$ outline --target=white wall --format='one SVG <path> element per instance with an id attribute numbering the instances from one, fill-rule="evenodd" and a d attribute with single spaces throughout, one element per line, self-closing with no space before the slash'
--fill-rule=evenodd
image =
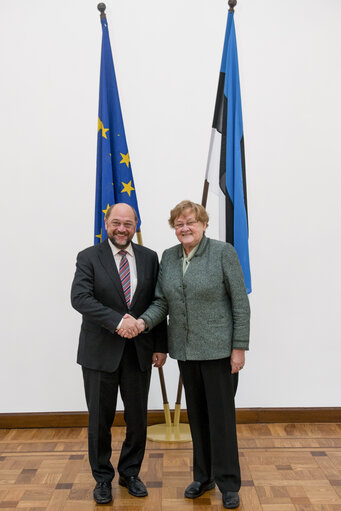
<path id="1" fill-rule="evenodd" d="M 240 383 L 237 407 L 340 406 L 340 330 L 338 317 L 340 280 L 340 118 L 341 4 L 339 0 L 301 0 L 293 5 L 279 0 L 239 0 L 235 17 L 239 54 L 245 133 L 250 232 L 250 248 L 253 282 L 251 347 Z M 85 409 L 80 368 L 75 363 L 80 318 L 68 302 L 77 251 L 92 244 L 101 27 L 95 1 L 81 0 L 50 2 L 18 0 L 0 3 L 1 216 L 1 331 L 0 412 L 74 411 Z M 226 21 L 227 0 L 175 0 L 167 3 L 156 0 L 107 0 L 107 12 L 127 139 L 143 222 L 142 229 L 144 244 L 161 252 L 176 241 L 167 223 L 170 208 L 185 197 L 200 202 Z M 165 369 L 170 404 L 174 403 L 178 375 L 176 363 L 172 360 Z M 154 371 L 149 408 L 163 408 L 157 375 Z M 208 209 L 212 217 L 208 234 L 217 237 L 217 209 L 214 197 L 209 196 Z"/>

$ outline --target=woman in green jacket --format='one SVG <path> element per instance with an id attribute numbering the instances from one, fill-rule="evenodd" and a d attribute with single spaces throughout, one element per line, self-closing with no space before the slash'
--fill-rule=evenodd
<path id="1" fill-rule="evenodd" d="M 193 463 L 194 481 L 185 489 L 185 497 L 190 498 L 198 497 L 217 484 L 221 492 L 224 507 L 230 509 L 239 507 L 239 492 L 241 483 L 236 432 L 234 398 L 234 375 L 242 369 L 245 363 L 245 352 L 248 348 L 250 311 L 241 267 L 233 245 L 208 238 L 204 235 L 208 224 L 208 216 L 205 208 L 190 201 L 182 201 L 171 212 L 169 221 L 180 243 L 164 252 L 162 257 L 154 301 L 138 321 L 141 329 L 151 329 L 169 315 L 168 338 L 169 355 L 178 360 L 186 397 L 187 408 L 193 443 Z"/>

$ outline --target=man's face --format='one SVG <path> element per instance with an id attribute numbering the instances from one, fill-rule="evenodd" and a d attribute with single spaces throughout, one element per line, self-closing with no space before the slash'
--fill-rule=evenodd
<path id="1" fill-rule="evenodd" d="M 113 208 L 108 219 L 105 220 L 105 228 L 106 228 L 108 237 L 115 246 L 120 249 L 125 249 L 129 244 L 135 233 L 137 224 L 132 209 L 127 204 L 116 204 Z"/>

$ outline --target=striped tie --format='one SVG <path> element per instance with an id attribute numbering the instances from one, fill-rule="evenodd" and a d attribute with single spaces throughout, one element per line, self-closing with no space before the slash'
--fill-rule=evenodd
<path id="1" fill-rule="evenodd" d="M 119 271 L 121 281 L 124 294 L 126 302 L 128 307 L 130 306 L 130 297 L 131 293 L 130 282 L 130 272 L 129 263 L 126 256 L 127 252 L 123 250 L 122 250 L 118 252 L 122 257 L 120 262 Z"/>

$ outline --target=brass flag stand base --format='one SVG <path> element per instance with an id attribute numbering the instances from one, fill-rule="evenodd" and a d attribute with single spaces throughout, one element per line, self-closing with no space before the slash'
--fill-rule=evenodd
<path id="1" fill-rule="evenodd" d="M 169 403 L 164 404 L 164 410 L 166 421 L 166 423 L 153 425 L 147 428 L 147 438 L 152 441 L 159 442 L 189 442 L 192 440 L 191 437 L 190 429 L 188 424 L 179 423 L 180 413 L 180 404 L 175 404 L 174 423 L 172 425 L 169 408 Z"/>
<path id="2" fill-rule="evenodd" d="M 174 413 L 174 423 L 172 423 L 165 385 L 163 372 L 162 368 L 159 368 L 159 374 L 163 398 L 164 404 L 165 423 L 153 425 L 147 428 L 147 438 L 152 441 L 159 442 L 191 442 L 191 435 L 189 425 L 180 423 L 180 414 L 181 400 L 182 382 L 180 377 Z"/>
<path id="3" fill-rule="evenodd" d="M 178 424 L 177 426 L 173 425 L 168 426 L 165 424 L 158 424 L 147 427 L 147 438 L 152 441 L 157 442 L 166 442 L 175 443 L 177 442 L 182 443 L 191 441 L 191 436 L 189 426 L 188 424 Z"/>

